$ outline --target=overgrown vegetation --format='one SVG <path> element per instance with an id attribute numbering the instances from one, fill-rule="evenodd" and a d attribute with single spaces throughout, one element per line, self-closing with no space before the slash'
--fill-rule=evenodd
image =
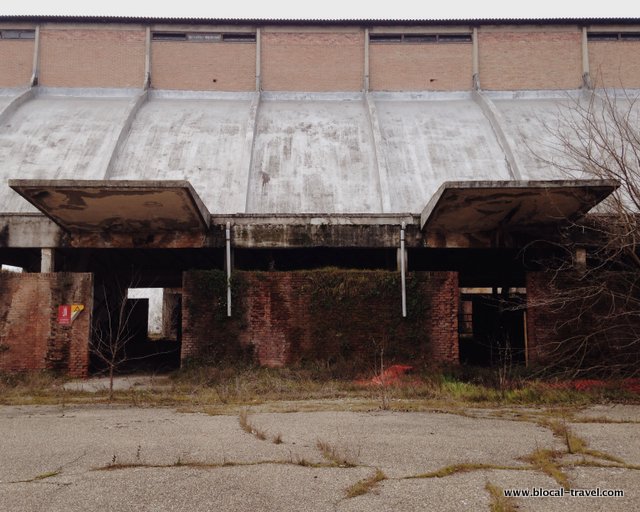
<path id="1" fill-rule="evenodd" d="M 324 407 L 363 410 L 382 409 L 378 386 L 364 385 L 357 379 L 364 377 L 368 380 L 371 374 L 352 374 L 351 378 L 336 379 L 336 369 L 326 365 L 313 365 L 302 367 L 275 369 L 246 366 L 210 366 L 192 365 L 167 376 L 155 377 L 150 387 L 139 387 L 113 391 L 113 402 L 140 405 L 170 405 L 195 410 L 239 413 L 239 408 L 269 403 L 281 403 L 277 410 L 298 410 L 308 406 L 296 404 L 302 400 L 327 401 Z M 475 377 L 468 369 L 463 374 L 442 373 L 426 369 L 416 369 L 403 380 L 385 386 L 386 403 L 389 410 L 421 410 L 503 405 L 583 406 L 594 403 L 611 402 L 640 403 L 640 394 L 624 388 L 623 382 L 612 382 L 603 387 L 577 388 L 573 386 L 560 386 L 556 383 L 520 378 L 503 390 L 482 372 Z M 0 404 L 54 404 L 95 403 L 108 400 L 108 390 L 91 393 L 63 388 L 68 379 L 50 372 L 27 372 L 19 374 L 0 373 Z M 323 407 L 319 402 L 314 407 Z"/>

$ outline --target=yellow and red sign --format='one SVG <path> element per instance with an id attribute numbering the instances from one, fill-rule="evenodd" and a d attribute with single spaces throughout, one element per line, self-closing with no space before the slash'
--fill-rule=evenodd
<path id="1" fill-rule="evenodd" d="M 69 305 L 58 305 L 58 324 L 63 325 L 71 325 L 73 322 L 84 308 L 84 304 L 73 304 Z"/>

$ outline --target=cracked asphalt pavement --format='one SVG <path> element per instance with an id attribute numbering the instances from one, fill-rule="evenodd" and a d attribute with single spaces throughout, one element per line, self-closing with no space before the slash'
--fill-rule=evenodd
<path id="1" fill-rule="evenodd" d="M 44 406 L 0 406 L 0 509 L 4 511 L 248 511 L 252 510 L 295 511 L 425 510 L 442 511 L 490 510 L 492 500 L 487 484 L 503 489 L 559 489 L 559 482 L 542 467 L 535 467 L 525 458 L 537 450 L 548 450 L 556 467 L 566 475 L 572 489 L 622 489 L 625 497 L 519 498 L 510 502 L 521 511 L 640 511 L 640 407 L 628 405 L 597 406 L 561 420 L 592 452 L 568 453 L 566 441 L 539 422 L 550 415 L 541 410 L 470 409 L 461 414 L 437 412 L 302 412 L 280 413 L 254 412 L 249 414 L 250 433 L 242 429 L 237 416 L 179 412 L 173 409 L 85 405 L 72 407 Z M 379 468 L 387 479 L 365 488 L 359 496 L 347 497 L 354 485 L 372 477 Z M 318 448 L 319 440 L 333 449 L 333 459 Z"/>

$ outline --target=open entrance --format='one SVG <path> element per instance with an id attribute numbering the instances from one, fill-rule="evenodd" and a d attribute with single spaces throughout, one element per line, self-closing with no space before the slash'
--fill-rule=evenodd
<path id="1" fill-rule="evenodd" d="M 178 368 L 180 363 L 181 335 L 181 289 L 165 288 L 139 288 L 122 286 L 114 279 L 111 283 L 101 282 L 95 287 L 93 324 L 92 328 L 90 372 L 95 373 L 107 372 L 111 369 L 116 373 L 151 372 L 164 372 Z"/>
<path id="2" fill-rule="evenodd" d="M 478 366 L 499 366 L 515 364 L 521 365 L 526 363 L 525 305 L 526 297 L 523 289 L 461 289 L 461 297 L 459 327 L 459 345 L 460 363 Z"/>

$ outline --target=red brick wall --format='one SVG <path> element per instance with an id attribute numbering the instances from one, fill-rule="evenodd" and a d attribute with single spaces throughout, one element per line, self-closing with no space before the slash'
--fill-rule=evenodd
<path id="1" fill-rule="evenodd" d="M 360 30 L 349 32 L 306 32 L 302 31 L 280 32 L 262 32 L 262 86 L 265 91 L 309 91 L 313 92 L 330 91 L 360 91 L 363 87 L 364 61 L 364 34 Z"/>
<path id="2" fill-rule="evenodd" d="M 27 273 L 19 274 L 0 272 L 0 369 L 6 371 L 42 370 L 48 369 L 66 372 L 72 376 L 86 376 L 88 369 L 89 341 L 93 291 L 93 279 L 91 274 L 75 274 L 65 273 L 43 274 Z M 57 309 L 60 304 L 80 303 L 85 305 L 85 309 L 69 327 L 57 324 Z"/>
<path id="3" fill-rule="evenodd" d="M 472 44 L 381 44 L 375 43 L 370 45 L 370 89 L 376 91 L 430 90 L 443 91 L 471 90 L 472 85 Z"/>
<path id="4" fill-rule="evenodd" d="M 618 371 L 636 371 L 640 362 L 640 347 L 637 334 L 640 330 L 640 318 L 637 312 L 637 287 L 635 283 L 635 274 L 603 270 L 597 274 L 592 271 L 590 275 L 568 272 L 560 274 L 537 272 L 527 273 L 527 329 L 530 362 L 554 369 L 587 371 L 591 374 Z"/>
<path id="5" fill-rule="evenodd" d="M 595 87 L 632 88 L 640 88 L 640 41 L 590 41 L 588 45 L 590 74 Z"/>
<path id="6" fill-rule="evenodd" d="M 0 87 L 10 87 L 27 86 L 30 82 L 33 69 L 34 40 L 2 40 L 0 43 Z"/>
<path id="7" fill-rule="evenodd" d="M 46 28 L 40 32 L 40 84 L 44 86 L 59 87 L 142 87 L 144 80 L 145 54 L 145 32 L 143 28 L 129 29 L 116 29 Z"/>
<path id="8" fill-rule="evenodd" d="M 248 43 L 169 42 L 153 41 L 151 51 L 151 68 L 152 86 L 157 89 L 231 91 L 255 91 L 256 57 L 256 43 Z"/>
<path id="9" fill-rule="evenodd" d="M 489 90 L 513 90 L 530 89 L 539 90 L 577 88 L 581 86 L 582 76 L 581 32 L 575 27 L 539 30 L 533 29 L 519 29 L 482 27 L 478 32 L 479 50 L 479 71 L 481 88 Z"/>
<path id="10" fill-rule="evenodd" d="M 202 293 L 202 283 L 208 279 L 198 272 L 185 272 L 183 282 L 183 329 L 182 358 L 221 359 L 221 354 L 234 355 L 250 352 L 259 364 L 267 366 L 281 366 L 305 361 L 344 358 L 365 364 L 377 354 L 381 345 L 385 346 L 386 358 L 390 365 L 395 362 L 434 364 L 458 362 L 458 278 L 455 272 L 416 272 L 408 275 L 408 318 L 402 319 L 399 275 L 395 272 L 341 271 L 301 271 L 297 272 L 238 272 L 234 275 L 238 282 L 233 300 L 233 319 L 225 318 L 224 280 L 219 280 L 218 289 Z M 236 348 L 226 346 L 230 339 L 235 340 Z"/>

